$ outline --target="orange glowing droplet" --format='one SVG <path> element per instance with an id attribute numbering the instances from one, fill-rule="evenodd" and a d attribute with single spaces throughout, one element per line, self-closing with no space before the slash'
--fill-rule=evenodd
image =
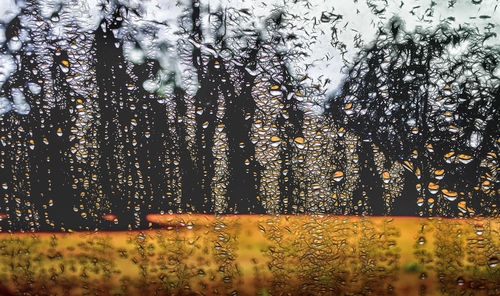
<path id="1" fill-rule="evenodd" d="M 413 164 L 408 161 L 404 161 L 404 162 L 403 166 L 407 169 L 411 171 L 413 171 Z"/>
<path id="2" fill-rule="evenodd" d="M 463 211 L 466 211 L 466 202 L 464 201 L 460 201 L 458 204 L 458 208 Z"/>
<path id="3" fill-rule="evenodd" d="M 453 152 L 450 152 L 444 155 L 446 157 L 444 158 L 449 158 L 453 156 L 455 153 L 456 152 L 451 151 Z"/>
<path id="4" fill-rule="evenodd" d="M 297 137 L 296 139 L 295 137 L 295 142 L 299 144 L 304 144 L 304 139 L 301 137 Z"/>
<path id="5" fill-rule="evenodd" d="M 458 195 L 457 192 L 451 191 L 447 189 L 443 189 L 442 192 L 444 194 L 447 196 L 452 197 L 456 197 Z"/>

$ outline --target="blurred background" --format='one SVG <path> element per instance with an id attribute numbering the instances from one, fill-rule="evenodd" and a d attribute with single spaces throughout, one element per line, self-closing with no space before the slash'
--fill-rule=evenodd
<path id="1" fill-rule="evenodd" d="M 438 216 L 447 217 L 498 216 L 499 188 L 498 174 L 500 85 L 499 14 L 497 1 L 428 1 L 410 2 L 358 1 L 339 3 L 318 0 L 262 3 L 233 1 L 23 1 L 1 0 L 0 35 L 0 230 L 46 231 L 147 229 L 154 226 L 144 218 L 151 213 L 305 214 Z"/>

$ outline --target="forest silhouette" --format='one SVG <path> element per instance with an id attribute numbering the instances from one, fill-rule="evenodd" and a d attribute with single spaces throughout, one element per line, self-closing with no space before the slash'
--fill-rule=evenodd
<path id="1" fill-rule="evenodd" d="M 0 94 L 11 101 L 13 110 L 0 116 L 2 196 L 0 211 L 7 216 L 0 223 L 2 230 L 54 231 L 106 229 L 143 229 L 153 227 L 144 217 L 150 213 L 285 214 L 318 213 L 352 215 L 466 216 L 498 216 L 498 172 L 500 84 L 496 71 L 500 58 L 500 48 L 483 44 L 490 37 L 466 26 L 456 29 L 442 24 L 433 29 L 407 30 L 400 19 L 394 18 L 381 27 L 372 43 L 358 52 L 339 91 L 326 97 L 325 106 L 309 98 L 322 94 L 320 86 L 306 87 L 307 74 L 297 77 L 287 66 L 291 60 L 300 59 L 301 51 L 279 51 L 275 45 L 295 36 L 280 34 L 287 21 L 281 12 L 272 13 L 266 21 L 265 31 L 275 37 L 270 42 L 256 29 L 242 27 L 240 36 L 225 36 L 225 28 L 246 17 L 245 11 L 212 11 L 213 43 L 201 27 L 204 13 L 198 1 L 193 0 L 180 21 L 183 38 L 178 46 L 182 62 L 192 70 L 192 83 L 198 87 L 193 95 L 175 71 L 165 68 L 161 60 L 148 57 L 136 62 L 126 58 L 125 41 L 133 41 L 133 36 L 116 36 L 130 15 L 140 16 L 141 12 L 114 2 L 102 6 L 102 20 L 94 32 L 80 31 L 77 24 L 69 22 L 70 34 L 62 40 L 53 38 L 48 33 L 53 21 L 64 17 L 64 10 L 48 19 L 43 18 L 36 1 L 29 1 L 19 14 L 6 25 L 6 41 L 1 50 L 16 57 L 18 67 L 3 85 Z M 21 32 L 28 35 L 19 51 L 12 51 L 8 46 L 10 40 L 19 40 Z M 310 104 L 326 111 L 319 115 L 308 111 Z M 465 49 L 453 55 L 449 49 L 465 45 Z M 136 40 L 133 51 L 146 52 Z M 113 215 L 117 219 L 102 219 L 106 215 Z M 37 84 L 41 91 L 32 91 Z"/>

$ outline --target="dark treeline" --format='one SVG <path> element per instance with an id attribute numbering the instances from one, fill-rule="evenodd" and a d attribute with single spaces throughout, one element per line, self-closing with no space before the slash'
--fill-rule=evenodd
<path id="1" fill-rule="evenodd" d="M 443 214 L 443 204 L 447 203 L 446 198 L 432 192 L 434 186 L 439 193 L 446 189 L 448 199 L 456 203 L 467 200 L 468 207 L 482 209 L 486 212 L 492 210 L 490 204 L 498 202 L 498 184 L 487 179 L 488 174 L 495 179 L 496 173 L 492 171 L 498 157 L 500 133 L 499 110 L 500 79 L 493 71 L 500 61 L 500 48 L 483 45 L 490 35 L 480 35 L 475 29 L 464 26 L 455 31 L 444 24 L 433 30 L 420 29 L 414 32 L 407 32 L 401 20 L 393 19 L 386 27 L 381 29 L 373 45 L 361 51 L 339 94 L 329 100 L 328 111 L 336 121 L 352 130 L 363 139 L 361 157 L 370 154 L 374 144 L 386 154 L 386 167 L 396 160 L 405 164 L 405 194 L 395 205 L 394 214 L 411 215 L 419 211 L 428 215 Z M 433 211 L 434 203 L 427 203 L 419 207 L 415 201 L 419 198 L 436 200 L 437 206 Z M 367 159 L 361 173 L 374 170 L 374 165 Z M 474 186 L 485 182 L 493 184 L 485 190 L 474 190 Z M 381 188 L 368 182 L 361 183 L 369 188 Z M 366 180 L 378 180 L 367 174 Z M 466 46 L 463 50 L 457 48 Z"/>
<path id="2" fill-rule="evenodd" d="M 65 6 L 49 19 L 43 18 L 35 1 L 29 2 L 19 15 L 6 25 L 6 41 L 16 40 L 23 34 L 22 48 L 14 51 L 5 44 L 1 50 L 15 58 L 17 68 L 2 87 L 0 95 L 9 100 L 12 110 L 1 115 L 0 126 L 1 147 L 0 160 L 2 201 L 0 208 L 2 230 L 59 231 L 93 229 L 144 229 L 152 226 L 145 218 L 148 213 L 194 212 L 199 213 L 308 213 L 315 212 L 371 215 L 437 215 L 446 216 L 497 215 L 498 193 L 497 179 L 499 83 L 494 73 L 500 58 L 497 49 L 481 45 L 487 37 L 467 28 L 453 30 L 443 26 L 431 31 L 406 32 L 400 21 L 394 20 L 380 31 L 372 45 L 359 53 L 339 94 L 329 99 L 326 116 L 304 112 L 304 103 L 313 91 L 302 84 L 305 77 L 294 77 L 287 65 L 301 55 L 278 47 L 285 40 L 280 31 L 286 26 L 286 14 L 275 11 L 266 21 L 265 33 L 274 37 L 266 40 L 264 33 L 245 25 L 246 11 L 211 10 L 210 34 L 202 25 L 207 11 L 195 0 L 187 7 L 180 23 L 182 39 L 175 45 L 179 61 L 169 60 L 168 65 L 161 58 L 147 55 L 148 49 L 133 35 L 156 34 L 154 27 L 130 29 L 129 20 L 142 12 L 112 2 L 103 4 L 101 21 L 93 32 L 80 31 L 77 24 L 65 19 Z M 68 38 L 54 38 L 49 33 L 55 24 L 67 20 Z M 169 66 L 180 63 L 192 72 L 188 80 Z M 242 25 L 238 34 L 228 37 L 226 27 Z M 449 49 L 468 43 L 466 51 L 451 55 Z M 142 54 L 143 58 L 130 58 L 127 47 L 131 44 L 133 52 Z M 173 45 L 159 45 L 161 53 Z"/>

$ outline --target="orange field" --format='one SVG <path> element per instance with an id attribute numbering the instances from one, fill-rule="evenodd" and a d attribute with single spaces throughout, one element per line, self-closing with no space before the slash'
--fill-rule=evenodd
<path id="1" fill-rule="evenodd" d="M 148 215 L 150 222 L 164 225 L 164 229 L 118 232 L 30 233 L 0 233 L 0 295 L 370 295 L 500 295 L 500 219 L 455 219 L 395 217 L 364 217 L 313 215 L 304 216 L 236 215 L 219 216 L 182 214 L 184 215 Z"/>

